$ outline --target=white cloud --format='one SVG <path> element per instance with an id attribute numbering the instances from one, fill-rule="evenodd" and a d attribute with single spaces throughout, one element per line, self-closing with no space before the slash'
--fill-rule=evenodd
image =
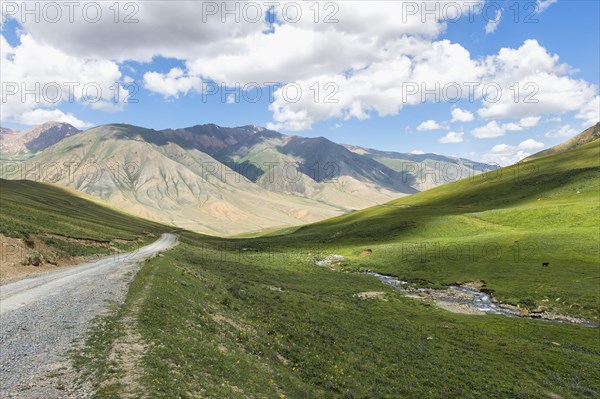
<path id="1" fill-rule="evenodd" d="M 472 113 L 468 111 L 460 109 L 461 108 L 455 108 L 451 111 L 452 117 L 452 118 L 451 122 L 469 122 L 474 120 L 474 117 Z"/>
<path id="2" fill-rule="evenodd" d="M 42 17 L 38 23 L 28 17 L 23 25 L 24 30 L 36 37 L 43 38 L 46 44 L 80 58 L 114 59 L 118 61 L 131 60 L 150 62 L 154 56 L 163 56 L 168 58 L 191 59 L 194 54 L 213 51 L 212 45 L 219 43 L 225 44 L 235 38 L 244 37 L 263 30 L 267 27 L 265 21 L 249 22 L 245 19 L 239 19 L 236 23 L 234 15 L 222 20 L 220 11 L 215 15 L 210 15 L 206 7 L 209 2 L 195 1 L 135 2 L 135 8 L 131 7 L 125 8 L 121 2 L 118 24 L 114 21 L 115 14 L 113 2 L 93 2 L 94 8 L 101 7 L 102 18 L 92 24 L 83 18 L 84 13 L 82 7 L 84 2 L 79 2 L 75 9 L 73 22 L 69 21 L 68 8 L 62 7 L 63 15 L 59 22 L 54 22 Z M 132 16 L 133 23 L 124 21 L 127 16 Z M 177 23 L 178 29 L 173 29 L 173 23 Z M 77 38 L 77 40 L 65 40 L 65 38 Z M 262 7 L 262 2 L 255 2 Z M 93 16 L 93 9 L 88 13 Z"/>
<path id="3" fill-rule="evenodd" d="M 472 130 L 472 135 L 478 138 L 493 138 L 497 137 L 504 136 L 507 130 L 504 128 L 495 121 L 491 121 L 486 125 Z"/>
<path id="4" fill-rule="evenodd" d="M 506 130 L 507 131 L 518 131 L 522 130 L 522 127 L 515 123 L 507 123 L 502 125 L 502 129 Z"/>
<path id="5" fill-rule="evenodd" d="M 164 2 L 137 2 L 136 23 L 114 23 L 112 4 L 99 2 L 104 16 L 98 23 L 90 23 L 77 16 L 72 24 L 64 17 L 60 24 L 43 21 L 34 24 L 29 18 L 23 27 L 26 31 L 45 40 L 49 45 L 60 48 L 74 56 L 149 62 L 156 56 L 185 60 L 190 74 L 210 77 L 218 81 L 236 82 L 293 81 L 306 79 L 316 75 L 366 66 L 374 62 L 388 57 L 386 47 L 392 50 L 404 35 L 427 39 L 436 38 L 445 28 L 444 18 L 454 19 L 455 4 L 460 7 L 460 15 L 468 15 L 469 5 L 449 0 L 439 0 L 436 15 L 426 14 L 426 8 L 417 3 L 417 13 L 406 12 L 406 1 L 338 2 L 335 8 L 319 9 L 319 20 L 315 24 L 315 7 L 309 2 L 279 1 L 274 8 L 279 23 L 270 26 L 264 18 L 270 7 L 269 2 L 239 1 L 226 9 L 239 9 L 238 15 L 225 13 L 225 3 L 208 1 L 175 1 Z M 299 6 L 301 10 L 301 19 L 295 23 L 287 22 Z M 328 23 L 324 20 L 333 12 L 336 23 Z M 214 7 L 216 11 L 213 16 L 207 9 Z M 259 16 L 245 19 L 244 15 Z M 74 36 L 78 40 L 64 40 Z M 175 22 L 179 28 L 172 29 Z"/>
<path id="6" fill-rule="evenodd" d="M 332 118 L 353 119 L 364 120 L 370 118 L 372 113 L 376 113 L 380 116 L 396 115 L 406 104 L 419 104 L 423 102 L 420 82 L 427 83 L 428 87 L 433 87 L 440 82 L 467 82 L 476 80 L 478 72 L 476 63 L 470 60 L 469 53 L 459 45 L 444 40 L 429 44 L 416 55 L 411 58 L 401 52 L 390 56 L 390 59 L 373 63 L 367 68 L 355 71 L 349 76 L 334 73 L 316 76 L 308 80 L 297 81 L 292 84 L 287 84 L 275 91 L 273 102 L 270 106 L 274 121 L 271 128 L 294 130 L 309 129 L 315 122 Z M 291 88 L 293 92 L 298 91 L 293 87 L 299 87 L 303 95 L 296 102 L 285 98 L 285 92 Z M 413 95 L 407 96 L 402 82 L 414 82 L 418 89 Z M 319 84 L 321 96 L 319 102 L 314 99 L 315 83 Z M 325 100 L 325 95 L 331 95 L 330 101 Z M 329 85 L 329 89 L 325 90 L 325 85 Z"/>
<path id="7" fill-rule="evenodd" d="M 543 115 L 579 111 L 597 95 L 597 88 L 583 80 L 572 79 L 568 65 L 559 63 L 558 55 L 551 55 L 535 40 L 527 40 L 517 49 L 503 48 L 496 54 L 481 60 L 473 60 L 468 51 L 458 44 L 444 40 L 428 44 L 412 42 L 401 47 L 402 51 L 372 64 L 367 68 L 355 70 L 348 76 L 332 74 L 318 76 L 311 80 L 298 82 L 305 93 L 310 93 L 315 82 L 333 82 L 339 89 L 335 97 L 340 101 L 333 105 L 313 101 L 309 95 L 297 102 L 285 101 L 277 94 L 271 109 L 278 127 L 290 129 L 301 129 L 310 128 L 314 122 L 330 118 L 347 118 L 367 119 L 375 111 L 381 116 L 396 115 L 404 106 L 417 104 L 427 101 L 441 101 L 427 96 L 423 89 L 435 88 L 437 83 L 441 87 L 451 83 L 465 88 L 462 93 L 463 99 L 468 96 L 467 82 L 480 82 L 474 99 L 482 101 L 482 107 L 477 111 L 480 117 L 487 119 L 508 118 L 523 122 L 522 127 L 527 127 Z M 500 98 L 494 101 L 481 96 L 484 84 L 495 83 L 501 89 Z M 408 97 L 402 83 L 411 82 L 417 87 L 415 94 Z M 487 95 L 494 95 L 493 87 Z M 493 138 L 503 134 L 499 130 Z M 515 82 L 520 86 L 516 91 Z M 510 124 L 503 129 L 511 129 Z"/>
<path id="8" fill-rule="evenodd" d="M 417 128 L 418 131 L 427 131 L 444 129 L 445 127 L 434 120 L 429 120 L 422 122 Z"/>
<path id="9" fill-rule="evenodd" d="M 58 108 L 61 104 L 68 103 L 84 104 L 98 110 L 109 111 L 118 110 L 122 105 L 113 102 L 118 84 L 120 99 L 124 99 L 129 92 L 120 85 L 121 75 L 117 64 L 108 60 L 83 59 L 66 54 L 35 39 L 31 34 L 20 35 L 20 44 L 13 48 L 0 34 L 0 80 L 6 90 L 0 106 L 1 121 L 13 121 L 29 125 L 38 124 L 40 116 L 46 115 L 53 120 L 71 121 L 84 127 L 85 123 L 71 115 L 62 113 Z"/>
<path id="10" fill-rule="evenodd" d="M 98 102 L 93 102 L 88 105 L 93 109 L 105 112 L 116 112 L 123 111 L 125 107 L 125 103 L 121 102 L 117 103 L 108 101 L 96 101 Z"/>
<path id="11" fill-rule="evenodd" d="M 52 121 L 68 123 L 79 129 L 83 129 L 91 127 L 91 123 L 83 121 L 71 114 L 66 114 L 58 109 L 49 110 L 38 108 L 37 109 L 25 112 L 14 117 L 13 120 L 17 123 L 32 126 L 39 125 L 49 121 Z"/>
<path id="12" fill-rule="evenodd" d="M 463 87 L 466 82 L 499 82 L 503 95 L 498 103 L 483 102 L 477 114 L 484 119 L 523 119 L 568 112 L 580 112 L 580 119 L 591 120 L 583 111 L 597 95 L 597 88 L 583 80 L 572 78 L 570 70 L 536 41 L 530 39 L 517 49 L 505 48 L 483 59 L 472 57 L 468 50 L 459 44 L 438 38 L 447 27 L 443 18 L 428 18 L 422 23 L 422 14 L 406 15 L 406 1 L 345 2 L 338 2 L 337 23 L 315 23 L 311 2 L 281 2 L 277 12 L 287 3 L 303 7 L 301 21 L 287 24 L 279 14 L 278 24 L 269 26 L 262 17 L 253 22 L 243 18 L 238 22 L 230 15 L 223 22 L 221 12 L 204 20 L 201 13 L 208 3 L 222 8 L 219 2 L 170 1 L 166 2 L 138 2 L 137 23 L 116 23 L 109 17 L 94 24 L 76 18 L 75 23 L 26 22 L 23 36 L 56 53 L 40 52 L 35 63 L 19 61 L 15 69 L 25 76 L 39 76 L 35 69 L 44 69 L 42 76 L 55 74 L 53 65 L 37 61 L 41 59 L 57 61 L 70 79 L 97 79 L 113 83 L 121 78 L 117 62 L 128 60 L 147 62 L 158 56 L 180 60 L 183 66 L 164 73 L 150 71 L 143 76 L 146 88 L 170 99 L 195 91 L 202 92 L 202 80 L 206 79 L 232 86 L 236 84 L 278 82 L 285 85 L 275 92 L 271 107 L 273 128 L 295 130 L 310 129 L 314 123 L 329 119 L 367 119 L 376 114 L 381 116 L 396 115 L 406 106 L 424 103 L 423 85 L 427 88 L 454 82 Z M 17 53 L 2 38 L 2 77 L 7 59 L 10 64 Z M 289 102 L 284 94 L 292 82 L 302 89 L 303 97 L 297 102 Z M 3 107 L 3 115 L 17 115 L 35 108 L 13 104 Z M 450 4 L 462 6 L 462 15 L 466 15 L 471 4 L 442 0 L 437 9 L 449 11 L 443 5 Z M 417 92 L 406 99 L 402 82 L 415 82 L 418 86 Z M 336 85 L 335 102 L 323 101 L 332 92 L 322 87 L 328 81 Z M 538 102 L 524 102 L 533 91 L 523 86 L 531 82 L 540 90 L 534 97 Z M 113 16 L 110 2 L 100 2 L 104 15 Z M 538 0 L 540 13 L 556 1 Z M 521 84 L 516 102 L 511 87 L 515 81 Z M 466 122 L 471 113 L 456 117 L 453 110 L 453 121 Z M 115 110 L 107 103 L 94 105 L 96 109 Z M 315 83 L 319 84 L 319 102 L 313 98 Z M 263 2 L 251 2 L 260 7 L 265 11 Z M 399 24 L 398 15 L 407 18 Z M 247 3 L 242 2 L 235 5 L 244 8 Z M 130 82 L 130 77 L 123 77 L 122 82 Z M 177 21 L 178 29 L 173 29 L 173 21 Z M 479 92 L 474 99 L 482 100 Z M 529 127 L 519 121 L 518 126 Z M 40 104 L 49 108 L 53 104 Z"/>
<path id="13" fill-rule="evenodd" d="M 542 117 L 528 117 L 520 119 L 519 124 L 520 126 L 524 128 L 528 128 L 537 126 L 541 118 Z"/>
<path id="14" fill-rule="evenodd" d="M 413 150 L 409 153 L 416 155 L 421 155 L 425 154 L 425 152 L 421 150 Z"/>
<path id="15" fill-rule="evenodd" d="M 600 121 L 600 96 L 596 96 L 596 97 L 589 101 L 578 113 L 575 117 L 578 119 L 582 119 L 585 121 L 581 124 L 585 127 L 589 127 L 594 125 Z"/>
<path id="16" fill-rule="evenodd" d="M 569 125 L 568 124 L 556 129 L 552 130 L 546 133 L 545 134 L 546 137 L 555 138 L 569 138 L 574 136 L 580 132 L 573 128 Z"/>
<path id="17" fill-rule="evenodd" d="M 518 49 L 502 48 L 497 55 L 489 56 L 485 61 L 487 69 L 487 76 L 482 78 L 482 82 L 493 82 L 500 87 L 499 98 L 493 98 L 498 93 L 494 88 L 490 89 L 490 98 L 483 100 L 483 107 L 478 110 L 479 116 L 486 119 L 499 118 L 512 118 L 516 119 L 568 112 L 578 111 L 593 98 L 597 95 L 597 87 L 581 79 L 574 79 L 569 75 L 571 71 L 567 65 L 559 63 L 559 58 L 557 54 L 552 55 L 535 40 L 527 40 Z"/>
<path id="18" fill-rule="evenodd" d="M 186 94 L 193 89 L 197 91 L 201 92 L 203 88 L 202 80 L 198 77 L 194 76 L 184 76 L 184 71 L 179 68 L 172 68 L 168 73 L 164 74 L 153 72 L 148 72 L 144 74 L 144 86 L 149 90 L 161 94 L 166 98 L 170 97 L 177 98 L 180 93 Z"/>
<path id="19" fill-rule="evenodd" d="M 496 10 L 496 15 L 494 19 L 490 19 L 487 23 L 485 27 L 485 30 L 486 34 L 492 33 L 495 32 L 502 19 L 502 12 L 501 8 Z"/>
<path id="20" fill-rule="evenodd" d="M 543 143 L 530 139 L 528 139 L 515 146 L 504 144 L 499 144 L 494 146 L 490 151 L 483 155 L 482 160 L 487 163 L 491 163 L 505 166 L 513 164 L 531 155 L 530 151 L 538 150 L 544 147 Z"/>
<path id="21" fill-rule="evenodd" d="M 544 11 L 553 4 L 557 2 L 559 0 L 538 0 L 536 1 L 537 9 L 537 13 L 540 13 Z"/>
<path id="22" fill-rule="evenodd" d="M 519 144 L 517 148 L 521 150 L 527 151 L 531 151 L 540 149 L 544 147 L 544 144 L 533 139 L 527 139 Z"/>
<path id="23" fill-rule="evenodd" d="M 459 143 L 463 142 L 463 139 L 464 133 L 454 132 L 449 132 L 449 133 L 439 139 L 438 138 L 438 142 L 445 144 L 455 143 Z"/>
<path id="24" fill-rule="evenodd" d="M 473 135 L 478 138 L 493 138 L 497 137 L 504 136 L 507 131 L 520 131 L 526 128 L 536 125 L 540 118 L 534 117 L 536 118 L 524 118 L 519 121 L 519 123 L 514 123 L 512 122 L 501 124 L 495 121 L 490 122 L 484 126 L 477 128 L 473 129 L 472 132 Z"/>

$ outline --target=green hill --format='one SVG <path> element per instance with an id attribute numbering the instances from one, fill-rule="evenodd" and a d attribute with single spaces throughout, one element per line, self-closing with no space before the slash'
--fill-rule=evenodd
<path id="1" fill-rule="evenodd" d="M 97 200 L 78 192 L 56 185 L 26 181 L 14 181 L 0 179 L 0 206 L 2 210 L 0 214 L 0 233 L 14 238 L 27 238 L 29 234 L 44 233 L 58 234 L 76 238 L 101 240 L 120 239 L 132 239 L 145 234 L 153 234 L 165 231 L 166 227 L 110 208 Z"/>
<path id="2" fill-rule="evenodd" d="M 65 266 L 86 261 L 89 257 L 131 250 L 155 240 L 160 233 L 170 230 L 166 227 L 108 207 L 100 201 L 81 193 L 56 185 L 25 181 L 0 180 L 0 243 L 2 252 L 0 274 L 0 281 L 10 280 L 52 270 L 59 266 Z"/>

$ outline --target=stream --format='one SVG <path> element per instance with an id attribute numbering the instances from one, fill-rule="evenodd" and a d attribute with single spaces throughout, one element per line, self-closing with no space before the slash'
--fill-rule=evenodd
<path id="1" fill-rule="evenodd" d="M 523 317 L 552 322 L 568 323 L 590 327 L 598 327 L 598 324 L 579 318 L 547 312 L 543 306 L 530 310 L 499 302 L 489 293 L 477 288 L 477 284 L 469 283 L 458 285 L 450 285 L 446 290 L 439 290 L 420 288 L 414 286 L 393 276 L 385 275 L 369 271 L 359 273 L 375 277 L 383 283 L 404 293 L 409 297 L 421 300 L 424 305 L 428 306 L 433 303 L 440 308 L 456 313 L 480 315 L 487 314 L 498 314 L 510 317 Z M 332 255 L 322 260 L 316 261 L 316 265 L 329 268 L 334 271 L 339 271 L 331 265 L 336 262 L 340 262 L 345 259 L 338 255 Z M 479 286 L 485 285 L 479 282 Z"/>

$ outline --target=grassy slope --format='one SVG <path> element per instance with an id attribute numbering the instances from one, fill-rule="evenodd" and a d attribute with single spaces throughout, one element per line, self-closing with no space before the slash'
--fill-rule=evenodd
<path id="1" fill-rule="evenodd" d="M 59 235 L 71 238 L 106 241 L 110 241 L 114 246 L 126 249 L 141 245 L 139 241 L 145 242 L 155 240 L 157 234 L 168 230 L 167 227 L 109 208 L 93 198 L 72 190 L 53 185 L 26 181 L 14 181 L 0 180 L 0 233 L 7 236 L 29 240 L 32 235 L 45 234 Z M 60 250 L 66 241 L 55 239 L 46 242 Z M 100 248 L 89 248 L 88 252 L 82 247 L 79 252 L 86 253 L 102 250 Z M 78 244 L 69 243 L 70 247 Z"/>
<path id="2" fill-rule="evenodd" d="M 536 159 L 555 154 L 570 150 L 591 142 L 600 138 L 600 122 L 595 125 L 589 128 L 580 134 L 562 143 L 548 149 L 539 152 L 528 157 L 520 162 L 527 162 Z"/>
<path id="3" fill-rule="evenodd" d="M 534 397 L 567 398 L 596 397 L 600 396 L 600 349 L 598 329 L 499 316 L 471 316 L 454 314 L 420 304 L 368 276 L 334 272 L 313 265 L 315 258 L 338 252 L 348 257 L 347 269 L 370 268 L 434 286 L 458 280 L 485 279 L 500 298 L 530 303 L 550 299 L 545 304 L 556 310 L 595 318 L 598 310 L 598 142 L 577 150 L 533 162 L 515 176 L 516 167 L 504 169 L 501 177 L 482 176 L 425 192 L 378 207 L 297 229 L 289 234 L 252 239 L 224 240 L 183 233 L 179 247 L 149 262 L 137 277 L 124 308 L 95 330 L 87 352 L 78 355 L 79 365 L 94 373 L 95 381 L 112 381 L 99 387 L 98 397 L 121 397 L 123 380 L 131 383 L 130 367 L 109 361 L 111 345 L 125 334 L 122 324 L 134 317 L 147 349 L 136 365 L 144 371 L 135 389 L 152 398 L 311 398 L 530 398 Z M 473 242 L 476 248 L 498 245 L 502 253 L 497 257 L 416 256 L 411 246 L 402 257 L 403 244 L 419 240 L 446 245 Z M 366 291 L 384 291 L 386 300 L 360 300 L 353 295 Z M 368 247 L 375 251 L 370 258 L 357 258 L 359 250 Z M 525 250 L 515 262 L 513 250 L 516 240 Z M 550 268 L 540 268 L 540 260 L 550 261 Z"/>
<path id="4" fill-rule="evenodd" d="M 345 267 L 352 270 L 364 268 L 398 276 L 404 280 L 421 281 L 426 285 L 437 286 L 459 281 L 482 279 L 506 302 L 548 304 L 540 302 L 547 298 L 555 310 L 598 320 L 600 302 L 598 297 L 600 229 L 600 140 L 575 150 L 456 182 L 394 201 L 388 204 L 302 227 L 285 235 L 257 239 L 256 243 L 271 243 L 280 248 L 302 245 L 329 247 L 350 258 Z M 358 252 L 367 247 L 373 250 L 373 256 L 358 259 Z M 542 269 L 541 262 L 550 262 L 550 267 Z"/>

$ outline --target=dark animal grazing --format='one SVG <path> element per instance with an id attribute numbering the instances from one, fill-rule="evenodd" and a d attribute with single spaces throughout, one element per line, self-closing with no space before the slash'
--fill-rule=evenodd
<path id="1" fill-rule="evenodd" d="M 542 267 L 548 267 L 549 266 L 549 262 L 543 262 L 542 265 Z"/>

